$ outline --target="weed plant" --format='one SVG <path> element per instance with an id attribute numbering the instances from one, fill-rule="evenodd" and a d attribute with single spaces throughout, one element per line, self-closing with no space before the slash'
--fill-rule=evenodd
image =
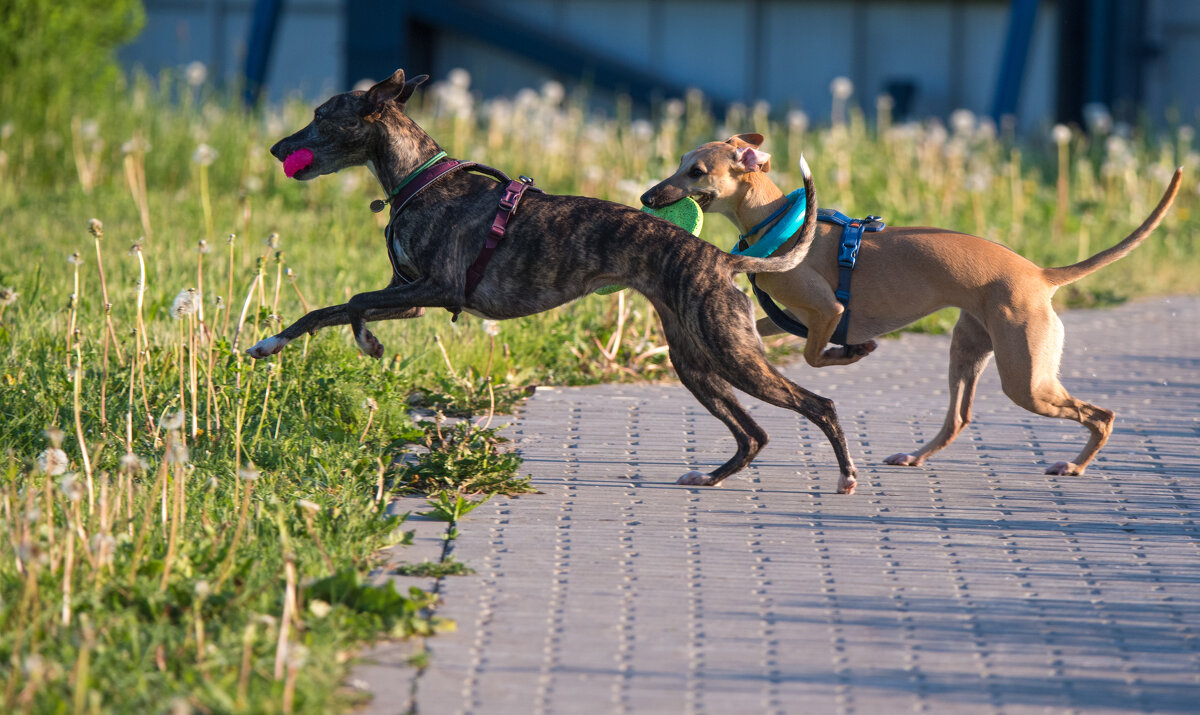
<path id="1" fill-rule="evenodd" d="M 249 114 L 202 82 L 136 75 L 105 98 L 33 129 L 16 102 L 0 107 L 0 481 L 0 681 L 4 711 L 145 712 L 176 706 L 223 712 L 331 712 L 352 705 L 340 684 L 355 646 L 382 634 L 429 633 L 439 628 L 429 595 L 378 586 L 369 578 L 376 549 L 405 539 L 401 523 L 383 517 L 382 503 L 394 485 L 438 495 L 434 504 L 456 518 L 470 510 L 470 494 L 528 490 L 491 428 L 414 423 L 408 412 L 414 406 L 474 415 L 506 410 L 534 384 L 660 379 L 669 372 L 658 320 L 643 297 L 628 292 L 587 298 L 546 314 L 500 324 L 433 311 L 423 319 L 372 326 L 389 351 L 382 363 L 360 356 L 347 330 L 329 330 L 297 342 L 269 362 L 247 360 L 243 349 L 306 311 L 387 284 L 381 221 L 366 208 L 380 190 L 364 168 L 306 183 L 287 181 L 265 148 L 309 119 L 312 104 L 294 101 Z M 795 162 L 802 149 L 816 170 L 820 202 L 852 214 L 880 213 L 892 224 L 933 224 L 967 230 L 1002 242 L 1040 264 L 1068 264 L 1115 242 L 1146 216 L 1178 163 L 1189 170 L 1184 190 L 1160 231 L 1126 259 L 1064 292 L 1067 302 L 1085 305 L 1197 289 L 1200 255 L 1193 232 L 1198 158 L 1187 125 L 1159 133 L 1094 126 L 1090 135 L 1071 128 L 1021 141 L 964 112 L 950 122 L 892 125 L 883 104 L 874 123 L 852 109 L 830 127 L 812 128 L 799 111 L 774 120 L 766 106 L 733 107 L 723 120 L 711 116 L 699 95 L 665 103 L 646 121 L 620 101 L 612 117 L 591 114 L 585 97 L 567 97 L 557 84 L 484 103 L 472 98 L 466 73 L 457 72 L 419 97 L 412 114 L 452 154 L 534 177 L 547 191 L 598 196 L 632 204 L 646 186 L 674 171 L 680 155 L 702 142 L 744 131 L 764 132 L 778 184 L 799 186 Z M 726 248 L 736 230 L 714 217 L 703 235 Z M 953 317 L 940 314 L 917 324 L 920 329 L 942 330 Z M 411 443 L 429 448 L 416 462 L 401 459 Z"/>

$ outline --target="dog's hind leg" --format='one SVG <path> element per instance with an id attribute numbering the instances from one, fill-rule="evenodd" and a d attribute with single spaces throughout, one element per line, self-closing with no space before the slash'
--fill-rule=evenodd
<path id="1" fill-rule="evenodd" d="M 1047 301 L 1043 309 L 1027 312 L 1025 321 L 1022 325 L 1003 324 L 995 336 L 997 367 L 1005 394 L 1018 405 L 1037 414 L 1079 422 L 1090 431 L 1089 439 L 1074 462 L 1058 462 L 1047 468 L 1046 473 L 1057 475 L 1081 475 L 1088 464 L 1108 440 L 1115 418 L 1113 411 L 1073 398 L 1063 386 L 1057 376 L 1063 341 L 1063 326 Z"/>
<path id="2" fill-rule="evenodd" d="M 807 418 L 822 430 L 832 445 L 840 470 L 838 493 L 852 494 L 857 484 L 856 470 L 850 457 L 844 434 L 837 417 L 833 401 L 815 394 L 795 384 L 776 371 L 767 361 L 760 348 L 757 357 L 750 359 L 745 355 L 737 365 L 722 365 L 722 374 L 736 388 L 770 404 L 795 411 Z"/>
<path id="3" fill-rule="evenodd" d="M 942 429 L 934 438 L 914 453 L 898 453 L 884 459 L 885 464 L 907 466 L 919 466 L 931 455 L 945 447 L 956 438 L 972 418 L 972 406 L 978 379 L 992 356 L 992 341 L 985 328 L 977 319 L 963 311 L 954 327 L 950 351 L 949 371 L 950 403 Z"/>
<path id="4" fill-rule="evenodd" d="M 725 463 L 708 474 L 693 470 L 680 477 L 678 484 L 714 486 L 730 475 L 744 468 L 761 450 L 768 442 L 768 435 L 751 417 L 739 403 L 728 382 L 711 371 L 698 369 L 680 359 L 678 351 L 672 350 L 671 355 L 673 366 L 682 383 L 709 412 L 727 426 L 735 438 L 737 450 L 734 456 Z"/>

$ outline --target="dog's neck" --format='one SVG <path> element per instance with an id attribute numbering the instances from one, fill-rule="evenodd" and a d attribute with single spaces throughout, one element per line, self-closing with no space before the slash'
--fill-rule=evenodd
<path id="1" fill-rule="evenodd" d="M 368 162 L 368 166 L 379 181 L 386 195 L 391 196 L 398 186 L 423 164 L 441 150 L 435 141 L 406 116 L 386 118 L 389 125 L 373 156 Z"/>
<path id="2" fill-rule="evenodd" d="M 763 172 L 752 172 L 746 175 L 739 200 L 732 203 L 732 215 L 726 214 L 729 219 L 739 227 L 739 233 L 744 233 L 766 219 L 787 204 L 787 197 Z M 747 237 L 752 244 L 761 236 L 761 231 L 759 235 Z"/>

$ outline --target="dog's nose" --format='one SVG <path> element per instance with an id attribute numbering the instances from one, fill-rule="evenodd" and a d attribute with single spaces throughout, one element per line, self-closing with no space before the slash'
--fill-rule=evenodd
<path id="1" fill-rule="evenodd" d="M 650 208 L 659 208 L 659 206 L 655 205 L 657 190 L 657 186 L 646 191 L 645 193 L 641 195 L 640 200 L 643 205 Z"/>
<path id="2" fill-rule="evenodd" d="M 285 157 L 285 153 L 282 148 L 283 141 L 282 139 L 270 148 L 270 153 L 277 159 L 282 161 Z"/>

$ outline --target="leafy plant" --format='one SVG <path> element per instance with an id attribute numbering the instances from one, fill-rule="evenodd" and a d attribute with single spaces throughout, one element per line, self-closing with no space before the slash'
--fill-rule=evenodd
<path id="1" fill-rule="evenodd" d="M 469 421 L 461 421 L 447 428 L 433 422 L 424 421 L 419 424 L 426 429 L 422 444 L 427 451 L 416 455 L 413 461 L 400 467 L 395 479 L 398 488 L 428 494 L 439 494 L 439 499 L 449 500 L 452 493 L 458 501 L 465 494 L 492 494 L 497 493 L 510 495 L 537 491 L 531 486 L 529 477 L 517 477 L 517 471 L 521 463 L 520 457 L 514 453 L 501 451 L 500 446 L 509 440 L 497 434 L 497 429 L 477 427 Z M 459 502 L 455 501 L 448 507 L 452 513 L 460 509 Z"/>
<path id="2" fill-rule="evenodd" d="M 426 500 L 434 508 L 427 512 L 422 512 L 422 516 L 428 516 L 437 520 L 455 523 L 459 521 L 461 517 L 483 504 L 490 498 L 490 494 L 485 494 L 483 498 L 476 500 L 469 500 L 464 498 L 461 493 L 444 491 L 440 491 L 434 497 Z"/>

